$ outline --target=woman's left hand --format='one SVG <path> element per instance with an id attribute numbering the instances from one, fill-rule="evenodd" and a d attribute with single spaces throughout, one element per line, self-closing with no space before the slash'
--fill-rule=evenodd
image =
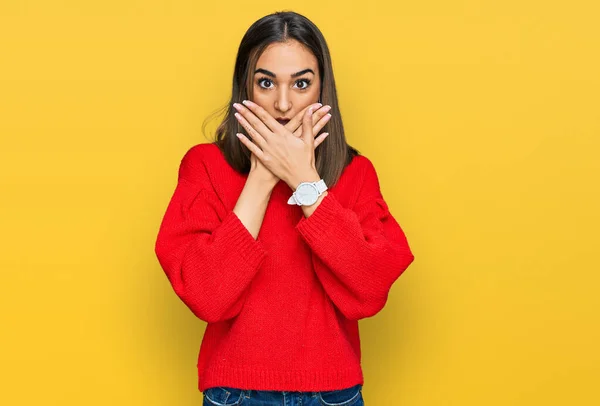
<path id="1" fill-rule="evenodd" d="M 316 103 L 310 108 L 306 110 L 302 120 L 302 136 L 298 137 L 275 119 L 265 109 L 250 101 L 244 101 L 244 106 L 234 103 L 237 112 L 235 116 L 254 142 L 242 134 L 238 134 L 239 138 L 274 175 L 283 180 L 294 190 L 300 182 L 318 181 L 320 177 L 315 166 L 314 146 L 315 140 L 313 133 L 312 115 L 314 110 L 321 105 Z"/>

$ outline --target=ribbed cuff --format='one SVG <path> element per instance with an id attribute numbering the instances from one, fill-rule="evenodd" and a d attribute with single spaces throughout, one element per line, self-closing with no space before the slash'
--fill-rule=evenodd
<path id="1" fill-rule="evenodd" d="M 216 239 L 218 235 L 223 234 L 227 236 L 231 249 L 240 254 L 243 260 L 252 266 L 259 263 L 267 253 L 266 249 L 260 241 L 256 240 L 242 222 L 234 211 L 230 211 L 226 217 L 223 220 L 218 230 L 213 234 Z"/>
<path id="2" fill-rule="evenodd" d="M 343 208 L 335 196 L 330 190 L 328 194 L 322 199 L 320 203 L 309 217 L 302 217 L 296 226 L 296 228 L 306 240 L 319 240 L 319 234 L 323 234 L 336 225 L 337 216 Z"/>
<path id="3" fill-rule="evenodd" d="M 266 249 L 261 242 L 256 240 L 233 211 L 230 211 L 220 224 L 218 228 L 215 229 L 210 237 L 213 241 L 215 250 L 208 251 L 213 255 L 223 262 L 219 265 L 224 269 L 239 269 L 256 270 L 267 253 Z M 188 253 L 191 257 L 192 262 L 201 263 L 205 260 L 207 253 L 206 247 L 203 243 L 202 245 L 195 245 Z M 236 272 L 232 277 L 237 279 L 241 282 L 245 281 L 247 277 L 245 272 Z M 227 251 L 227 255 L 223 254 Z"/>

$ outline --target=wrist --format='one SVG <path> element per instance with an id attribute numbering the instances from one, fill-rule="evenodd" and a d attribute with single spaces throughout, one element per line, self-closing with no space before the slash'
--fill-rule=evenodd
<path id="1" fill-rule="evenodd" d="M 321 178 L 316 169 L 312 169 L 314 170 L 308 171 L 303 173 L 295 174 L 286 180 L 286 182 L 291 189 L 295 191 L 298 186 L 303 182 L 318 182 Z"/>
<path id="2" fill-rule="evenodd" d="M 256 190 L 261 193 L 270 195 L 272 191 L 278 182 L 279 180 L 276 178 L 266 178 L 257 173 L 250 172 L 246 181 L 246 183 Z"/>

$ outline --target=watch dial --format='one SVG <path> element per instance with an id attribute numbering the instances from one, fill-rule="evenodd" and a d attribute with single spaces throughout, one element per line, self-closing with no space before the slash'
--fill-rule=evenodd
<path id="1" fill-rule="evenodd" d="M 300 185 L 296 192 L 296 195 L 300 203 L 304 205 L 309 204 L 309 205 L 314 203 L 318 194 L 317 188 L 310 184 Z"/>

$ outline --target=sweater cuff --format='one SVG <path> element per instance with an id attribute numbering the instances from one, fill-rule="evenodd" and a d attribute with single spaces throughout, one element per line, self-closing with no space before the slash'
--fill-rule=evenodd
<path id="1" fill-rule="evenodd" d="M 319 236 L 325 234 L 330 228 L 335 227 L 337 218 L 340 212 L 343 208 L 335 196 L 330 190 L 328 194 L 323 198 L 321 202 L 309 217 L 302 217 L 295 227 L 307 241 L 311 241 L 319 240 Z"/>
<path id="2" fill-rule="evenodd" d="M 230 211 L 224 219 L 217 231 L 214 234 L 214 239 L 221 235 L 225 236 L 232 251 L 237 252 L 244 262 L 252 266 L 259 263 L 263 259 L 267 252 L 262 242 L 255 239 L 238 217 L 235 212 Z"/>

